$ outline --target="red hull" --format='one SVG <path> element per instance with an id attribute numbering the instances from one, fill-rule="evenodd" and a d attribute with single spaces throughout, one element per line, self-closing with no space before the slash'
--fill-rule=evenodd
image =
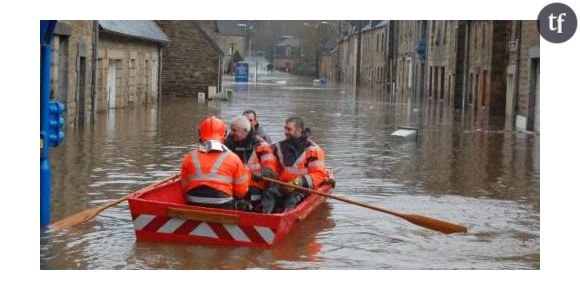
<path id="1" fill-rule="evenodd" d="M 147 240 L 230 246 L 247 246 L 271 248 L 288 236 L 296 222 L 304 219 L 327 198 L 316 194 L 311 194 L 292 211 L 276 214 L 263 214 L 186 205 L 181 189 L 180 178 L 148 188 L 142 189 L 128 200 L 137 238 Z M 316 190 L 330 192 L 330 186 L 324 185 Z"/>

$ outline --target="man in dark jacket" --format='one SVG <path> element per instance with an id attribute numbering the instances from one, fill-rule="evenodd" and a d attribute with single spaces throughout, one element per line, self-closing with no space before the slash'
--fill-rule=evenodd
<path id="1" fill-rule="evenodd" d="M 262 177 L 277 178 L 276 169 L 277 164 L 270 145 L 266 143 L 263 139 L 255 135 L 251 128 L 249 120 L 244 116 L 241 115 L 234 118 L 231 122 L 230 126 L 231 132 L 226 138 L 225 145 L 241 159 L 246 169 L 248 169 L 252 176 Z M 263 192 L 269 190 L 273 186 L 257 178 L 251 180 L 249 186 L 249 196 L 253 208 L 260 210 L 259 206 L 261 202 Z"/>
<path id="2" fill-rule="evenodd" d="M 270 138 L 265 132 L 262 126 L 261 128 L 257 120 L 257 116 L 255 111 L 253 110 L 247 110 L 243 112 L 243 115 L 247 117 L 250 122 L 252 129 L 257 136 L 265 140 L 268 144 L 272 144 L 272 140 Z"/>

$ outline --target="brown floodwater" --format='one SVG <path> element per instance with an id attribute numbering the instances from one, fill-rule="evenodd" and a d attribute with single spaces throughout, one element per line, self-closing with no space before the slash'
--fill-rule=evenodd
<path id="1" fill-rule="evenodd" d="M 308 79 L 280 74 L 260 75 L 258 83 L 239 84 L 227 81 L 224 88 L 234 90 L 232 101 L 216 100 L 202 103 L 190 98 L 163 99 L 160 106 L 137 106 L 98 114 L 94 121 L 68 127 L 64 143 L 49 153 L 53 171 L 52 222 L 81 210 L 104 204 L 178 171 L 182 157 L 190 151 L 197 137 L 195 125 L 206 116 L 216 115 L 228 121 L 248 108 L 256 110 L 260 123 L 275 141 L 282 140 L 284 120 L 293 115 L 302 116 L 313 133 L 313 138 L 327 153 L 327 166 L 335 171 L 337 182 L 335 194 L 400 212 L 420 214 L 465 225 L 470 233 L 449 236 L 414 225 L 400 218 L 330 199 L 309 218 L 297 226 L 284 242 L 274 249 L 239 248 L 136 241 L 127 202 L 110 208 L 92 220 L 69 230 L 41 232 L 40 269 L 540 269 L 540 135 L 506 130 L 503 121 L 455 111 L 440 103 L 392 100 L 379 90 L 353 90 L 344 86 L 320 85 Z M 419 128 L 418 138 L 405 138 L 390 136 L 397 126 L 413 126 Z"/>

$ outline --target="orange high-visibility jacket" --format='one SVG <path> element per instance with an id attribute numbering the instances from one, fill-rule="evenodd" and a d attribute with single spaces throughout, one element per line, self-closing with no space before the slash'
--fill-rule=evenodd
<path id="1" fill-rule="evenodd" d="M 304 187 L 315 188 L 322 184 L 324 180 L 328 175 L 328 172 L 325 167 L 325 155 L 323 150 L 315 143 L 309 139 L 308 140 L 303 151 L 295 161 L 293 164 L 284 164 L 284 160 L 283 151 L 281 146 L 281 142 L 275 144 L 274 152 L 277 159 L 277 168 L 279 175 L 279 179 L 286 182 L 291 181 L 298 177 L 302 177 L 305 182 Z"/>
<path id="2" fill-rule="evenodd" d="M 270 168 L 272 172 L 277 172 L 276 164 L 277 164 L 270 145 L 264 142 L 263 142 L 256 146 L 248 161 L 245 165 L 248 170 L 253 174 L 260 173 L 264 167 Z M 260 189 L 265 189 L 266 185 L 265 181 L 261 181 L 257 182 L 252 179 L 249 186 L 254 186 Z"/>
<path id="3" fill-rule="evenodd" d="M 240 198 L 244 197 L 248 190 L 250 177 L 242 162 L 236 154 L 226 149 L 223 151 L 216 151 L 204 152 L 196 148 L 192 153 L 185 156 L 182 163 L 181 175 L 183 192 L 187 192 L 194 188 L 204 185 L 220 191 L 230 196 L 234 196 Z"/>

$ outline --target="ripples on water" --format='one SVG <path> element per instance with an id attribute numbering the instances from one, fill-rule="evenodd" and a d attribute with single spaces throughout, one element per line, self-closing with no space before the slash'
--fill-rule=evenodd
<path id="1" fill-rule="evenodd" d="M 356 96 L 348 88 L 312 85 L 312 81 L 278 75 L 264 79 L 257 85 L 225 84 L 235 92 L 233 102 L 215 101 L 200 104 L 190 99 L 164 99 L 161 108 L 129 108 L 98 115 L 97 121 L 68 129 L 64 143 L 50 153 L 53 170 L 52 219 L 57 220 L 75 212 L 107 203 L 178 171 L 183 155 L 191 150 L 195 137 L 194 125 L 207 116 L 214 114 L 228 121 L 248 108 L 256 109 L 260 123 L 275 141 L 283 139 L 283 120 L 292 115 L 301 115 L 312 129 L 314 138 L 327 152 L 327 165 L 334 170 L 338 181 L 335 193 L 360 201 L 400 212 L 420 214 L 466 225 L 470 234 L 446 236 L 411 224 L 399 218 L 332 200 L 296 229 L 280 246 L 273 250 L 186 245 L 135 241 L 128 205 L 124 203 L 107 210 L 91 221 L 70 230 L 41 234 L 40 257 L 41 269 L 538 269 L 540 260 L 539 173 L 539 135 L 504 131 L 501 123 L 470 115 L 463 117 L 438 105 L 413 104 L 409 102 L 389 101 L 380 92 L 362 91 Z M 419 139 L 398 139 L 389 135 L 400 125 L 420 127 Z"/>

